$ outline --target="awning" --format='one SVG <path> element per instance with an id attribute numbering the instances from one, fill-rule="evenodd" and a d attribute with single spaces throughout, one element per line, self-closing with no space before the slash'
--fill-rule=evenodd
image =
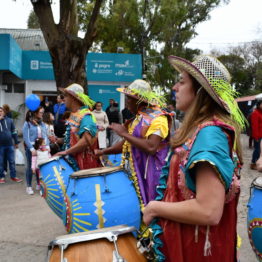
<path id="1" fill-rule="evenodd" d="M 254 96 L 250 96 L 240 97 L 236 99 L 236 102 L 242 102 L 251 101 L 257 99 L 256 96 L 258 95 L 252 95 Z"/>
<path id="2" fill-rule="evenodd" d="M 256 96 L 257 101 L 258 100 L 262 100 L 262 93 L 261 93 L 257 95 Z"/>

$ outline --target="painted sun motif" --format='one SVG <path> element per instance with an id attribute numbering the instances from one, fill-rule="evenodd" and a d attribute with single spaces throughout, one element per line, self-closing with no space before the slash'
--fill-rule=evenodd
<path id="1" fill-rule="evenodd" d="M 57 215 L 62 219 L 63 203 L 61 200 L 61 196 L 63 196 L 62 188 L 59 185 L 56 179 L 51 176 L 52 175 L 47 175 L 47 177 L 43 179 L 43 177 L 40 181 L 42 198 L 43 197 L 46 201 L 47 203 L 50 207 L 55 213 Z"/>
<path id="2" fill-rule="evenodd" d="M 105 211 L 102 207 L 106 204 L 102 200 L 101 195 L 100 184 L 95 184 L 96 201 L 92 204 L 96 207 L 95 211 L 91 206 L 87 206 L 92 202 L 83 202 L 78 199 L 69 198 L 68 196 L 64 196 L 65 206 L 65 210 L 64 219 L 66 219 L 66 226 L 67 232 L 71 233 L 75 233 L 93 230 L 97 228 L 104 228 L 104 223 L 106 222 L 106 218 L 104 217 Z M 94 221 L 98 221 L 98 224 L 93 224 Z"/>
<path id="3" fill-rule="evenodd" d="M 67 231 L 71 233 L 75 233 L 79 232 L 88 231 L 92 225 L 92 223 L 88 222 L 88 216 L 92 215 L 91 214 L 86 212 L 83 212 L 83 208 L 80 203 L 78 199 L 71 201 L 70 202 L 69 197 L 66 202 L 67 202 L 66 207 L 66 211 L 67 223 L 66 221 L 67 227 Z"/>

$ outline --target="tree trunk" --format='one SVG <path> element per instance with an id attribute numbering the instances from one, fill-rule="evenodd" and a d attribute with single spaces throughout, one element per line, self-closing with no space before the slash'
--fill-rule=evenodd
<path id="1" fill-rule="evenodd" d="M 36 14 L 39 20 L 40 27 L 42 31 L 50 53 L 52 60 L 55 78 L 57 87 L 65 87 L 73 83 L 79 83 L 87 92 L 87 81 L 85 63 L 87 53 L 93 42 L 96 35 L 96 27 L 95 25 L 103 0 L 95 0 L 94 7 L 89 22 L 87 31 L 84 39 L 77 37 L 79 27 L 78 23 L 77 6 L 77 0 L 60 0 L 60 20 L 59 24 L 55 24 L 51 7 L 50 0 L 39 0 L 36 2 L 32 3 Z"/>
<path id="2" fill-rule="evenodd" d="M 56 82 L 57 87 L 65 87 L 73 83 L 77 83 L 86 88 L 87 84 L 86 69 L 85 70 L 86 52 L 87 54 L 86 48 L 83 48 L 83 39 L 77 39 L 73 40 L 69 39 L 59 39 L 56 46 L 48 48 L 52 59 L 52 61 L 54 70 L 54 74 Z"/>

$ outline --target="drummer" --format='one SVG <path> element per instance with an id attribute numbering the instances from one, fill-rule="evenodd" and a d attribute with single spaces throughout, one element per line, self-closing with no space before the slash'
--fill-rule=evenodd
<path id="1" fill-rule="evenodd" d="M 55 156 L 67 156 L 67 159 L 75 171 L 82 169 L 87 169 L 102 166 L 98 157 L 94 155 L 94 149 L 98 148 L 97 137 L 97 130 L 95 118 L 89 109 L 93 106 L 94 102 L 85 94 L 82 86 L 75 83 L 70 85 L 66 88 L 59 88 L 64 94 L 66 107 L 71 111 L 69 118 L 67 120 L 67 124 L 65 136 L 64 138 L 51 138 L 52 142 L 57 142 L 63 144 L 63 151 L 57 153 Z"/>
<path id="2" fill-rule="evenodd" d="M 133 82 L 127 87 L 118 89 L 116 90 L 126 95 L 128 109 L 136 116 L 125 123 L 125 126 L 113 122 L 109 127 L 110 128 L 123 138 L 123 140 L 108 148 L 96 151 L 97 155 L 122 153 L 122 165 L 126 164 L 126 169 L 130 171 L 140 202 L 142 209 L 145 204 L 156 197 L 156 187 L 159 181 L 160 172 L 166 158 L 168 150 L 169 123 L 171 119 L 170 115 L 159 108 L 159 106 L 164 106 L 165 102 L 164 98 L 152 91 L 151 87 L 146 81 L 138 79 Z"/>
<path id="3" fill-rule="evenodd" d="M 213 56 L 200 56 L 192 63 L 180 57 L 172 56 L 168 60 L 180 74 L 180 78 L 173 88 L 176 93 L 176 107 L 185 113 L 183 123 L 179 130 L 171 140 L 172 152 L 168 157 L 166 166 L 162 170 L 158 195 L 155 201 L 150 201 L 144 210 L 143 219 L 146 224 L 150 226 L 153 232 L 153 247 L 156 261 L 183 262 L 200 262 L 236 261 L 237 226 L 237 207 L 239 195 L 239 175 L 242 159 L 240 140 L 241 129 L 245 126 L 245 120 L 235 100 L 236 93 L 230 83 L 231 77 L 226 67 Z"/>

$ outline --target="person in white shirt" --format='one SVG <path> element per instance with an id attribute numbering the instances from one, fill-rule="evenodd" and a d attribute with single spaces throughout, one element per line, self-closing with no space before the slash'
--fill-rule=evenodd
<path id="1" fill-rule="evenodd" d="M 106 112 L 102 110 L 102 103 L 100 102 L 96 102 L 95 106 L 94 104 L 94 108 L 93 112 L 92 112 L 96 119 L 96 122 L 98 130 L 98 139 L 99 149 L 103 149 L 107 147 L 106 138 L 106 128 L 108 127 L 109 123 L 108 118 Z"/>

